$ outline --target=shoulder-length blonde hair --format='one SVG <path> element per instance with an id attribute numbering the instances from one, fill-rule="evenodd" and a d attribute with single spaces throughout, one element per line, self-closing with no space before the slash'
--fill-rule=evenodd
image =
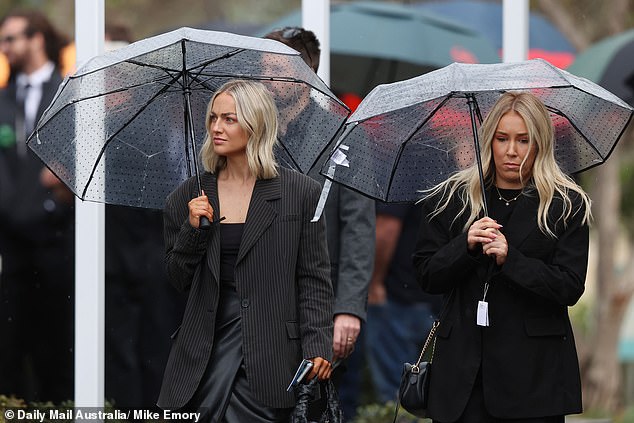
<path id="1" fill-rule="evenodd" d="M 232 96 L 235 102 L 238 125 L 247 132 L 249 137 L 246 149 L 246 154 L 250 171 L 257 179 L 269 179 L 278 175 L 278 166 L 274 156 L 273 148 L 277 141 L 278 123 L 276 106 L 271 94 L 264 85 L 256 81 L 240 80 L 232 80 L 221 86 L 214 94 L 207 107 L 205 123 L 207 132 L 205 140 L 200 153 L 204 169 L 212 173 L 216 173 L 225 168 L 227 163 L 226 157 L 216 154 L 213 147 L 213 138 L 211 132 L 211 112 L 213 104 L 218 95 L 225 93 Z"/>
<path id="2" fill-rule="evenodd" d="M 506 92 L 497 101 L 482 123 L 479 132 L 480 147 L 485 185 L 490 188 L 495 182 L 495 164 L 492 158 L 492 144 L 500 119 L 510 111 L 515 111 L 522 117 L 527 128 L 529 141 L 529 151 L 536 149 L 536 155 L 528 181 L 521 181 L 524 187 L 535 187 L 539 198 L 538 217 L 538 226 L 542 232 L 551 236 L 555 236 L 552 226 L 553 222 L 549 222 L 548 211 L 555 197 L 561 198 L 563 205 L 562 213 L 560 217 L 565 224 L 570 216 L 580 210 L 574 210 L 570 194 L 577 193 L 582 201 L 583 222 L 588 223 L 591 218 L 591 202 L 589 197 L 580 186 L 560 169 L 554 157 L 554 127 L 548 111 L 542 102 L 530 92 Z M 463 201 L 459 216 L 468 211 L 469 215 L 463 229 L 467 230 L 469 226 L 483 214 L 484 209 L 477 162 L 468 168 L 454 174 L 445 181 L 426 191 L 426 197 L 441 194 L 439 205 L 430 217 L 436 216 L 446 208 L 455 194 Z M 524 174 L 523 169 L 528 153 L 520 167 L 520 175 Z"/>

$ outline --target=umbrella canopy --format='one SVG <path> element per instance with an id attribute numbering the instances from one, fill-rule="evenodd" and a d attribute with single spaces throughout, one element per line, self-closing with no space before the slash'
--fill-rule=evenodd
<path id="1" fill-rule="evenodd" d="M 563 170 L 569 173 L 579 172 L 602 163 L 610 154 L 632 117 L 633 109 L 617 97 L 596 84 L 555 67 L 540 58 L 524 62 L 497 64 L 455 64 L 406 81 L 378 86 L 365 98 L 350 118 L 329 163 L 322 168 L 323 174 L 370 197 L 389 202 L 411 202 L 422 198 L 420 191 L 441 182 L 454 172 L 469 166 L 476 161 L 480 151 L 474 147 L 475 127 L 478 120 L 473 117 L 486 115 L 503 91 L 516 90 L 530 91 L 542 100 L 550 112 L 556 132 L 555 149 L 556 159 Z M 475 112 L 470 113 L 470 102 Z"/>
<path id="2" fill-rule="evenodd" d="M 455 62 L 478 63 L 491 63 L 499 61 L 496 50 L 485 37 L 457 22 L 402 5 L 376 1 L 332 4 L 330 18 L 331 79 L 333 90 L 340 92 L 353 92 L 363 96 L 378 84 L 406 79 Z M 263 30 L 259 36 L 283 27 L 301 25 L 301 11 L 295 11 Z"/>
<path id="3" fill-rule="evenodd" d="M 62 83 L 54 99 L 29 139 L 29 146 L 47 165 L 80 199 L 145 208 L 162 208 L 167 195 L 188 177 L 198 174 L 198 153 L 205 137 L 205 116 L 207 105 L 213 94 L 223 83 L 234 78 L 259 80 L 268 85 L 277 103 L 280 115 L 280 161 L 285 165 L 307 173 L 341 127 L 350 112 L 303 61 L 296 51 L 275 41 L 218 32 L 181 28 L 93 58 Z"/>
<path id="4" fill-rule="evenodd" d="M 634 106 L 634 30 L 630 30 L 620 34 L 606 38 L 591 46 L 578 55 L 576 59 L 569 69 L 571 72 L 597 83 L 617 95 L 629 104 Z"/>
<path id="5" fill-rule="evenodd" d="M 463 23 L 467 27 L 472 29 L 483 35 L 490 40 L 502 57 L 502 15 L 503 5 L 499 2 L 494 2 L 478 0 L 444 0 L 446 1 L 425 2 L 415 3 L 410 5 L 418 10 L 434 13 Z M 541 58 L 546 60 L 560 68 L 567 68 L 575 59 L 575 49 L 560 31 L 539 13 L 532 11 L 529 15 L 529 44 L 528 59 Z"/>

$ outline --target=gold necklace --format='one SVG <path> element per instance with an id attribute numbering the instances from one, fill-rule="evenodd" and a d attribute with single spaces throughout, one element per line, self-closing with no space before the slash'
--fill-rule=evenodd
<path id="1" fill-rule="evenodd" d="M 499 200 L 504 201 L 506 206 L 509 206 L 510 203 L 517 200 L 523 193 L 523 189 L 514 197 L 510 199 L 507 199 L 502 196 L 497 186 L 495 186 L 496 192 L 497 190 L 498 198 Z"/>

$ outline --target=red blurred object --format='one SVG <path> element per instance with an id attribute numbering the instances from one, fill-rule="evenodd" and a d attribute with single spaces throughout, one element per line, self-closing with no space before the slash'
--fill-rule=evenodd
<path id="1" fill-rule="evenodd" d="M 346 92 L 339 95 L 339 99 L 353 112 L 356 110 L 357 106 L 361 103 L 362 99 L 359 95 L 351 92 Z"/>

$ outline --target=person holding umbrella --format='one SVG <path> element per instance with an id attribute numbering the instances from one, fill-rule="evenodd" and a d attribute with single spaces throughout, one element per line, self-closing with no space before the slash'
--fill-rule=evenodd
<path id="1" fill-rule="evenodd" d="M 173 336 L 174 342 L 166 368 L 158 404 L 161 408 L 204 412 L 203 421 L 252 422 L 287 422 L 295 402 L 294 393 L 286 390 L 302 358 L 311 360 L 312 366 L 308 378 L 328 379 L 331 371 L 333 291 L 329 276 L 329 266 L 324 219 L 311 222 L 320 194 L 319 184 L 301 173 L 278 167 L 272 150 L 277 138 L 277 109 L 269 91 L 260 82 L 233 80 L 220 87 L 210 101 L 206 116 L 207 137 L 200 153 L 206 172 L 200 177 L 203 193 L 199 193 L 195 177 L 188 179 L 169 196 L 164 210 L 167 269 L 172 282 L 179 290 L 190 290 L 181 328 Z M 210 229 L 201 229 L 200 222 L 204 216 L 211 222 Z"/>
<path id="2" fill-rule="evenodd" d="M 428 415 L 436 422 L 518 421 L 525 422 L 564 422 L 564 415 L 582 412 L 579 368 L 574 339 L 567 309 L 578 301 L 583 292 L 587 268 L 591 203 L 588 195 L 556 164 L 554 152 L 554 128 L 547 109 L 538 98 L 527 92 L 507 92 L 500 96 L 482 123 L 480 130 L 482 165 L 485 186 L 481 188 L 478 165 L 458 172 L 427 191 L 423 200 L 423 214 L 414 260 L 419 284 L 429 293 L 444 294 L 446 303 L 437 333 L 430 384 Z"/>

